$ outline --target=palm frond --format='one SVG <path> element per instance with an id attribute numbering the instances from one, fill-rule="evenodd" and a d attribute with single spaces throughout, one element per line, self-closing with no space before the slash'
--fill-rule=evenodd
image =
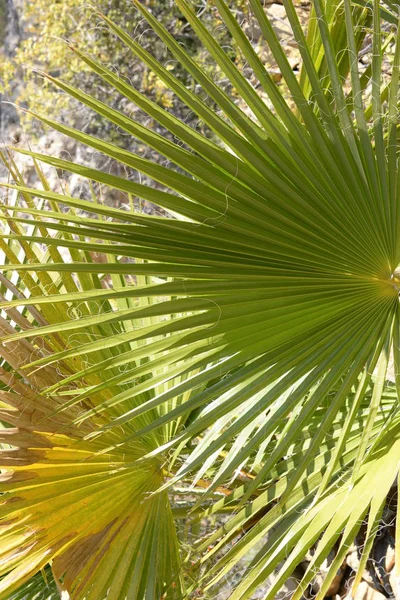
<path id="1" fill-rule="evenodd" d="M 2 338 L 3 365 L 0 418 L 10 426 L 1 431 L 4 500 L 0 515 L 4 525 L 0 598 L 5 598 L 51 561 L 54 576 L 75 599 L 110 600 L 181 597 L 185 589 L 169 495 L 179 484 L 206 482 L 207 489 L 193 508 L 194 521 L 228 510 L 234 515 L 196 548 L 206 588 L 212 590 L 248 553 L 257 551 L 232 599 L 245 600 L 279 567 L 279 571 L 265 598 L 271 599 L 313 545 L 317 545 L 313 560 L 293 597 L 297 599 L 335 544 L 339 549 L 317 598 L 323 598 L 363 520 L 367 519 L 368 540 L 360 565 L 361 574 L 386 498 L 398 476 L 399 435 L 398 378 L 388 372 L 391 356 L 399 366 L 399 285 L 397 269 L 400 262 L 397 117 L 398 111 L 399 33 L 386 97 L 382 92 L 382 18 L 395 14 L 391 6 L 313 1 L 315 24 L 305 34 L 291 0 L 283 3 L 303 60 L 303 74 L 298 81 L 259 2 L 249 0 L 263 35 L 275 57 L 297 109 L 290 108 L 225 3 L 215 0 L 216 8 L 271 103 L 269 108 L 208 31 L 187 0 L 176 0 L 180 10 L 241 99 L 241 107 L 207 75 L 140 2 L 134 4 L 175 57 L 220 109 L 214 112 L 107 17 L 101 16 L 112 32 L 140 57 L 209 128 L 208 137 L 200 134 L 145 97 L 109 69 L 78 49 L 71 49 L 106 83 L 116 88 L 170 134 L 162 135 L 64 82 L 47 75 L 49 81 L 164 157 L 168 167 L 40 114 L 36 119 L 125 166 L 126 178 L 28 150 L 16 150 L 34 159 L 41 184 L 29 189 L 10 158 L 5 158 L 11 172 L 0 247 L 4 254 Z M 168 213 L 160 216 L 140 214 L 51 190 L 40 168 L 43 163 L 94 182 L 154 203 Z M 372 98 L 356 62 L 367 25 L 373 27 Z M 153 186 L 132 181 L 137 170 L 158 184 Z M 189 594 L 201 584 L 197 578 L 185 593 Z M 230 488 L 221 498 L 221 485 Z"/>

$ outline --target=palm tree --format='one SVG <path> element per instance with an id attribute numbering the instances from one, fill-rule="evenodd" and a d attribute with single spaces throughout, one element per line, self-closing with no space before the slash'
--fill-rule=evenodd
<path id="1" fill-rule="evenodd" d="M 33 159 L 39 182 L 37 188 L 27 186 L 11 155 L 2 156 L 11 172 L 0 247 L 6 262 L 0 278 L 2 342 L 0 380 L 2 530 L 0 599 L 62 596 L 76 600 L 132 600 L 192 597 L 214 598 L 225 578 L 246 564 L 231 592 L 231 600 L 251 599 L 272 574 L 264 599 L 271 600 L 308 555 L 308 563 L 292 598 L 299 600 L 323 570 L 316 598 L 325 598 L 356 539 L 358 555 L 351 593 L 355 593 L 371 556 L 390 502 L 395 514 L 400 451 L 399 372 L 400 359 L 398 266 L 400 262 L 398 137 L 399 32 L 394 1 L 314 0 L 307 36 L 302 30 L 293 0 L 282 0 L 304 65 L 297 79 L 259 0 L 249 0 L 264 41 L 272 52 L 291 98 L 286 100 L 223 0 L 213 2 L 269 103 L 264 101 L 204 26 L 187 0 L 177 0 L 177 5 L 241 100 L 241 107 L 202 70 L 138 0 L 137 9 L 199 87 L 189 90 L 133 38 L 101 14 L 103 21 L 203 122 L 210 135 L 201 134 L 135 90 L 129 83 L 79 49 L 70 49 L 107 84 L 114 87 L 172 136 L 164 136 L 60 80 L 44 74 L 50 82 L 167 159 L 167 167 L 42 115 L 33 115 L 45 124 L 123 165 L 126 178 L 58 158 L 18 149 Z M 42 168 L 43 163 L 91 181 L 92 202 L 52 190 Z M 125 192 L 130 201 L 129 210 L 110 208 L 100 201 L 102 186 Z M 372 45 L 372 64 L 361 74 L 357 58 L 367 34 Z M 137 197 L 164 209 L 162 216 L 140 214 L 134 208 Z M 398 594 L 400 560 L 398 543 L 391 578 L 392 591 Z M 138 183 L 130 176 L 138 171 L 163 187 Z M 390 62 L 391 81 L 383 79 L 383 61 Z M 201 88 L 218 108 L 214 110 L 196 92 Z M 214 531 L 205 533 L 205 518 Z"/>

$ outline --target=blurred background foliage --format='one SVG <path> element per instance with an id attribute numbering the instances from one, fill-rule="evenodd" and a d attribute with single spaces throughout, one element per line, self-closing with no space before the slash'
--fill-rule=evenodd
<path id="1" fill-rule="evenodd" d="M 115 108 L 138 116 L 136 108 L 114 90 L 106 88 L 90 70 L 71 51 L 66 44 L 65 39 L 87 52 L 107 66 L 111 65 L 116 72 L 157 103 L 188 122 L 191 116 L 183 106 L 178 106 L 171 93 L 155 74 L 141 64 L 103 25 L 93 5 L 82 0 L 36 0 L 32 2 L 20 2 L 18 8 L 22 38 L 15 49 L 10 54 L 3 50 L 3 59 L 0 63 L 0 90 L 5 100 L 10 99 L 23 107 L 62 120 L 68 115 L 68 124 L 81 127 L 87 132 L 101 135 L 113 139 L 121 137 L 121 133 L 108 125 L 99 117 L 84 109 L 39 76 L 38 70 L 60 77 Z M 96 9 L 109 17 L 116 23 L 123 26 L 133 37 L 141 38 L 141 43 L 189 87 L 193 89 L 195 85 L 192 79 L 170 55 L 160 40 L 150 32 L 130 0 L 97 0 Z M 191 56 L 224 85 L 223 81 L 193 32 L 177 9 L 174 0 L 144 0 L 157 18 L 189 52 Z M 234 44 L 222 22 L 215 10 L 210 12 L 207 0 L 190 0 L 198 13 L 203 13 L 208 26 L 235 63 L 240 60 Z M 26 112 L 21 118 L 24 132 L 35 135 L 38 125 Z M 231 10 L 239 11 L 242 18 L 246 17 L 246 0 L 230 0 Z M 0 30 L 0 43 L 5 36 L 6 0 L 0 0 L 0 22 L 4 25 Z"/>
<path id="2" fill-rule="evenodd" d="M 6 0 L 0 0 L 0 45 L 3 45 L 5 39 L 6 27 Z"/>

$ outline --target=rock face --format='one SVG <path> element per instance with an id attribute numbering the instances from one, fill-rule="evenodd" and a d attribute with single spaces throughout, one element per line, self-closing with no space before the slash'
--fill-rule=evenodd
<path id="1" fill-rule="evenodd" d="M 22 6 L 22 0 L 2 0 L 2 6 L 5 16 L 4 53 L 8 56 L 12 56 L 21 39 L 22 35 L 20 21 L 20 17 Z"/>
<path id="2" fill-rule="evenodd" d="M 7 57 L 12 57 L 22 38 L 23 33 L 21 25 L 21 13 L 23 4 L 23 0 L 0 0 L 0 21 L 3 20 L 1 34 L 0 45 L 1 43 L 0 53 Z M 19 120 L 15 108 L 3 101 L 6 100 L 0 92 L 0 132 L 2 139 L 11 139 L 13 130 L 17 127 Z"/>
<path id="3" fill-rule="evenodd" d="M 363 524 L 353 544 L 348 548 L 346 556 L 333 581 L 325 597 L 328 600 L 382 600 L 389 598 L 400 600 L 400 579 L 395 570 L 395 527 L 397 503 L 397 489 L 392 489 L 388 497 L 378 530 L 359 584 L 354 591 L 353 587 L 356 574 L 359 569 L 363 550 L 365 545 L 367 530 L 367 522 Z M 338 544 L 332 551 L 316 573 L 314 579 L 304 595 L 310 600 L 316 596 L 321 588 L 325 577 L 338 549 Z M 316 547 L 312 547 L 301 565 L 303 572 L 307 570 L 315 552 Z"/>
<path id="4" fill-rule="evenodd" d="M 354 596 L 350 594 L 345 596 L 345 600 L 386 600 L 386 596 L 375 590 L 365 581 L 362 581 L 359 585 L 356 592 Z"/>

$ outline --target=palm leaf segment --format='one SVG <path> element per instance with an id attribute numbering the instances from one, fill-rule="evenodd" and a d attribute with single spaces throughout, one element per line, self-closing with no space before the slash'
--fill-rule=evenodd
<path id="1" fill-rule="evenodd" d="M 77 49 L 71 49 L 102 78 L 172 134 L 174 142 L 61 81 L 48 77 L 54 84 L 168 159 L 167 167 L 38 114 L 40 121 L 163 185 L 163 190 L 60 159 L 32 153 L 42 185 L 40 189 L 27 189 L 12 160 L 6 159 L 15 183 L 9 186 L 13 201 L 3 210 L 5 233 L 0 244 L 7 263 L 1 282 L 4 299 L 1 419 L 8 425 L 2 431 L 2 533 L 0 598 L 5 598 L 50 561 L 56 579 L 74 599 L 113 600 L 181 596 L 181 582 L 176 537 L 166 491 L 179 480 L 209 481 L 200 518 L 227 509 L 235 514 L 197 549 L 207 568 L 207 586 L 216 585 L 250 550 L 259 549 L 232 598 L 248 599 L 280 563 L 280 570 L 266 597 L 271 599 L 311 546 L 319 540 L 310 568 L 294 596 L 296 600 L 335 543 L 338 552 L 318 597 L 323 596 L 364 518 L 370 534 L 359 566 L 361 575 L 387 495 L 397 476 L 400 439 L 400 416 L 397 409 L 398 385 L 387 383 L 390 356 L 398 372 L 399 355 L 397 266 L 400 262 L 397 120 L 398 111 L 399 43 L 395 48 L 390 86 L 382 86 L 382 17 L 396 23 L 392 3 L 337 4 L 313 0 L 316 25 L 306 41 L 291 0 L 283 2 L 303 59 L 303 72 L 299 84 L 259 0 L 249 0 L 264 39 L 273 53 L 297 109 L 291 110 L 223 0 L 215 0 L 216 8 L 271 104 L 269 109 L 202 24 L 186 0 L 176 0 L 182 12 L 249 110 L 239 109 L 139 2 L 136 6 L 171 52 L 219 109 L 217 113 L 161 65 L 131 37 L 103 16 L 108 26 L 214 133 L 207 139 L 145 97 L 110 70 Z M 176 217 L 147 216 L 52 192 L 38 163 L 43 162 L 158 205 Z M 356 58 L 366 24 L 373 29 L 373 60 L 368 76 L 360 75 Z M 337 42 L 332 33 L 334 15 L 339 13 L 345 61 L 336 62 Z M 217 494 L 236 475 L 240 474 L 225 497 Z M 372 83 L 371 104 L 365 102 L 368 81 Z M 103 253 L 105 262 L 95 262 L 96 253 Z M 344 76 L 352 89 L 344 94 Z"/>

